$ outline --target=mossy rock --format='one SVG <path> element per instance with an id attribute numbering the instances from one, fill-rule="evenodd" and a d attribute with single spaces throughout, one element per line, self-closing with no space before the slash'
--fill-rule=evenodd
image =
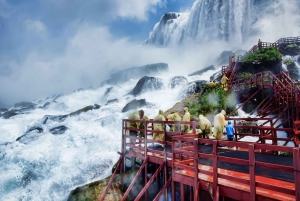
<path id="1" fill-rule="evenodd" d="M 283 55 L 289 55 L 293 56 L 298 55 L 300 54 L 300 47 L 296 44 L 290 44 L 285 47 L 280 49 Z"/>

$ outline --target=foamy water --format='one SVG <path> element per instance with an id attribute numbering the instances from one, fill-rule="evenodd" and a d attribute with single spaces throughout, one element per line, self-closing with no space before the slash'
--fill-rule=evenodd
<path id="1" fill-rule="evenodd" d="M 152 105 L 143 108 L 146 115 L 152 118 L 158 113 L 158 109 L 166 110 L 170 108 L 177 102 L 181 100 L 182 91 L 187 87 L 186 83 L 171 90 L 169 83 L 173 75 L 163 75 L 159 78 L 163 81 L 163 86 L 161 90 L 144 92 L 136 97 L 128 94 L 134 87 L 138 80 L 131 80 L 124 84 L 115 86 L 106 85 L 97 89 L 89 89 L 61 95 L 57 98 L 53 97 L 42 100 L 35 100 L 34 102 L 42 106 L 47 102 L 51 102 L 50 106 L 46 109 L 37 109 L 6 119 L 0 118 L 0 194 L 1 200 L 66 200 L 70 191 L 77 187 L 93 181 L 105 178 L 111 174 L 111 169 L 120 156 L 116 153 L 121 150 L 121 120 L 127 117 L 131 111 L 124 113 L 121 112 L 122 108 L 129 102 L 134 99 L 144 99 Z M 46 115 L 63 115 L 68 114 L 89 105 L 98 104 L 102 106 L 100 109 L 86 112 L 77 116 L 69 117 L 63 122 L 48 121 L 47 124 L 42 124 L 41 119 Z M 15 139 L 23 135 L 33 126 L 38 126 L 43 129 L 43 133 L 34 133 L 35 138 L 29 140 L 25 145 Z M 49 130 L 54 127 L 63 125 L 68 128 L 64 134 L 58 135 L 51 134 Z M 216 71 L 210 71 L 200 76 L 186 77 L 189 82 L 196 80 L 208 80 L 210 75 Z M 117 98 L 120 102 L 105 105 L 107 101 Z M 112 91 L 106 96 L 103 95 L 108 87 L 113 87 Z"/>

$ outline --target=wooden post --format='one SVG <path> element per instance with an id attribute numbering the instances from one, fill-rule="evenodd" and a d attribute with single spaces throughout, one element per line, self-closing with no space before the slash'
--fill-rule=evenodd
<path id="1" fill-rule="evenodd" d="M 255 201 L 256 196 L 256 192 L 255 175 L 255 159 L 254 144 L 249 144 L 249 168 L 250 184 L 250 201 Z"/>
<path id="2" fill-rule="evenodd" d="M 144 125 L 145 129 L 144 127 L 144 149 L 145 147 L 144 151 L 145 159 L 147 159 L 147 136 L 148 124 L 146 119 L 144 123 L 145 127 Z M 145 171 L 144 179 L 145 185 L 147 184 L 148 180 L 148 163 L 146 163 L 144 171 Z M 145 194 L 145 200 L 148 200 L 148 189 L 146 189 Z"/>
<path id="3" fill-rule="evenodd" d="M 294 172 L 295 189 L 295 197 L 296 201 L 300 201 L 300 152 L 299 148 L 293 148 L 293 156 Z"/>
<path id="4" fill-rule="evenodd" d="M 218 171 L 217 164 L 217 145 L 218 141 L 214 140 L 213 141 L 213 197 L 215 198 L 217 195 L 218 177 L 217 179 L 218 175 L 217 169 Z"/>
<path id="5" fill-rule="evenodd" d="M 195 138 L 194 141 L 194 201 L 198 201 L 199 199 L 199 195 L 198 178 L 198 138 Z"/>

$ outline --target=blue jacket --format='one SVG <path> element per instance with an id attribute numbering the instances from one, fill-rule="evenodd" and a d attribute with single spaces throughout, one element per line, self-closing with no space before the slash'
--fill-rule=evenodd
<path id="1" fill-rule="evenodd" d="M 226 127 L 226 132 L 228 136 L 233 136 L 234 134 L 234 130 L 233 126 L 229 123 Z"/>

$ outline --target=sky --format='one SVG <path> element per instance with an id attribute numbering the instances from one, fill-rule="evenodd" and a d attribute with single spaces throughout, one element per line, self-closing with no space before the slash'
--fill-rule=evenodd
<path id="1" fill-rule="evenodd" d="M 78 88 L 97 87 L 117 69 L 121 69 L 155 63 L 164 62 L 169 64 L 170 71 L 175 72 L 179 75 L 187 75 L 207 66 L 212 65 L 218 55 L 224 50 L 230 50 L 231 45 L 217 41 L 212 41 L 208 44 L 195 45 L 193 41 L 187 47 L 164 48 L 139 45 L 148 37 L 154 26 L 166 12 L 190 12 L 192 5 L 196 0 L 67 0 L 0 0 L 0 108 L 10 106 L 17 102 L 41 99 L 61 93 L 70 93 Z M 298 10 L 300 0 L 260 0 L 256 2 L 269 2 L 267 6 L 260 6 L 267 9 L 263 14 L 258 16 L 258 20 L 254 22 L 254 28 L 263 41 L 273 42 L 281 37 L 292 36 L 298 36 L 300 32 L 300 16 Z M 237 48 L 250 49 L 259 36 L 255 35 L 247 44 L 236 44 Z"/>
<path id="2" fill-rule="evenodd" d="M 89 85 L 97 85 L 95 79 L 89 82 L 90 74 L 86 72 L 90 67 L 90 72 L 97 73 L 100 81 L 108 72 L 107 68 L 118 68 L 123 64 L 116 62 L 111 62 L 100 57 L 103 55 L 125 46 L 136 46 L 146 39 L 154 26 L 165 13 L 189 10 L 195 0 L 89 0 L 85 1 L 79 0 L 32 0 L 28 1 L 20 0 L 0 0 L 0 102 L 7 104 L 23 100 L 29 101 L 31 99 L 37 98 L 56 93 L 65 92 Z M 108 57 L 113 60 L 113 55 L 109 54 Z M 94 68 L 105 68 L 105 70 L 98 70 Z M 98 56 L 100 62 L 96 61 Z"/>

